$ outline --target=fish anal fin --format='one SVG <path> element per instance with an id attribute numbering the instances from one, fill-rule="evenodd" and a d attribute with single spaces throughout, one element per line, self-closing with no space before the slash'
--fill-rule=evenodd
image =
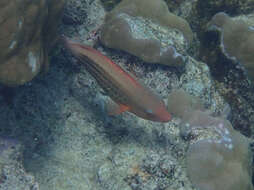
<path id="1" fill-rule="evenodd" d="M 126 111 L 129 111 L 130 109 L 130 107 L 126 105 L 122 104 L 119 104 L 111 100 L 110 100 L 108 101 L 107 102 L 106 107 L 108 115 L 118 115 Z"/>

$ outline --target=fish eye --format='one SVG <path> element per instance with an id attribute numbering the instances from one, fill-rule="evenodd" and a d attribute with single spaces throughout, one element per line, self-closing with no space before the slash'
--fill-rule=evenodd
<path id="1" fill-rule="evenodd" d="M 146 111 L 145 109 L 146 113 L 152 114 L 153 113 L 152 109 L 146 109 Z"/>

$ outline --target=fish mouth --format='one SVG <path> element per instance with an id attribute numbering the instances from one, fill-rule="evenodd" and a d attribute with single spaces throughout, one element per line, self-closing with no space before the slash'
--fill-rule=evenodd
<path id="1" fill-rule="evenodd" d="M 159 121 L 162 122 L 167 122 L 171 120 L 171 115 L 168 113 L 162 116 L 160 116 Z"/>
<path id="2" fill-rule="evenodd" d="M 167 122 L 171 120 L 171 114 L 165 109 L 160 110 L 162 111 L 156 112 L 158 113 L 157 116 L 157 120 L 160 122 Z"/>
<path id="3" fill-rule="evenodd" d="M 166 112 L 162 114 L 161 113 L 156 115 L 151 116 L 151 115 L 145 119 L 147 119 L 155 122 L 164 122 L 162 123 L 167 122 L 169 122 L 171 119 L 171 115 L 167 112 Z"/>

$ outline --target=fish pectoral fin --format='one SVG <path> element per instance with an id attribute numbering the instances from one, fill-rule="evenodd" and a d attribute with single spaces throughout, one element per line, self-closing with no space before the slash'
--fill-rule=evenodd
<path id="1" fill-rule="evenodd" d="M 122 113 L 123 112 L 130 110 L 130 107 L 122 104 L 119 104 L 111 100 L 107 102 L 106 107 L 108 115 L 118 115 Z"/>

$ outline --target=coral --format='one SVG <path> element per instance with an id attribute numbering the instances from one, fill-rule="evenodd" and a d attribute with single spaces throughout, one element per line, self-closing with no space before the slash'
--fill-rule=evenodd
<path id="1" fill-rule="evenodd" d="M 234 130 L 229 121 L 221 118 L 212 117 L 205 113 L 198 111 L 192 113 L 188 121 L 184 125 L 185 134 L 188 129 L 192 137 L 193 135 L 195 139 L 190 146 L 187 153 L 187 172 L 193 184 L 198 188 L 204 190 L 209 190 L 213 189 L 220 190 L 251 190 L 253 189 L 251 181 L 252 174 L 251 169 L 252 154 L 249 148 L 249 141 L 245 136 Z"/>
<path id="2" fill-rule="evenodd" d="M 181 89 L 178 89 L 169 94 L 168 98 L 168 102 L 167 107 L 168 107 L 168 111 L 176 116 L 180 117 L 184 117 L 184 116 L 186 112 L 190 112 L 193 110 L 205 110 L 204 105 L 203 107 L 202 101 L 198 98 L 194 96 L 188 95 L 190 94 L 185 93 L 185 91 Z"/>
<path id="3" fill-rule="evenodd" d="M 148 0 L 150 1 L 140 0 L 124 0 L 115 7 L 112 11 L 107 14 L 103 28 L 102 26 L 101 40 L 104 45 L 109 47 L 123 50 L 141 58 L 144 61 L 152 63 L 159 63 L 169 65 L 181 65 L 185 60 L 182 55 L 186 53 L 186 49 L 191 42 L 193 37 L 193 34 L 187 22 L 183 19 L 171 13 L 167 10 L 167 5 L 161 0 L 156 1 Z"/>
<path id="4" fill-rule="evenodd" d="M 254 7 L 254 2 L 251 0 L 222 0 L 224 1 L 218 0 L 208 0 L 204 1 L 202 0 L 198 0 L 197 3 L 197 10 L 201 17 L 206 17 L 210 18 L 215 14 L 219 12 L 227 10 L 228 13 L 235 15 L 245 13 L 245 14 L 248 13 L 252 12 Z"/>
<path id="5" fill-rule="evenodd" d="M 56 40 L 56 32 L 57 24 L 60 19 L 60 15 L 64 4 L 64 0 L 58 1 L 57 0 L 51 1 L 30 1 L 24 0 L 20 1 L 8 0 L 1 1 L 0 14 L 0 50 L 1 48 L 0 57 L 0 82 L 7 85 L 20 85 L 33 79 L 39 72 L 48 67 L 48 52 Z"/>
<path id="6" fill-rule="evenodd" d="M 250 78 L 253 79 L 254 77 L 254 53 L 253 55 L 254 49 L 254 32 L 253 28 L 243 21 L 241 20 L 234 20 L 224 13 L 223 12 L 215 14 L 208 24 L 208 30 L 216 30 L 220 31 L 221 35 L 220 41 L 221 41 L 220 47 L 225 56 L 230 59 L 234 61 L 240 62 L 240 64 L 244 66 L 245 70 Z"/>
<path id="7" fill-rule="evenodd" d="M 251 167 L 252 155 L 249 147 L 250 140 L 235 130 L 233 128 L 230 122 L 223 118 L 211 116 L 208 111 L 199 111 L 200 107 L 192 106 L 191 101 L 193 97 L 181 91 L 179 96 L 174 93 L 170 95 L 170 101 L 178 103 L 185 102 L 186 110 L 176 108 L 175 115 L 181 118 L 182 120 L 180 132 L 183 137 L 190 140 L 190 145 L 186 157 L 187 173 L 190 179 L 197 189 L 204 190 L 252 190 L 253 188 L 251 181 L 252 176 Z M 200 104 L 196 102 L 194 105 Z"/>

